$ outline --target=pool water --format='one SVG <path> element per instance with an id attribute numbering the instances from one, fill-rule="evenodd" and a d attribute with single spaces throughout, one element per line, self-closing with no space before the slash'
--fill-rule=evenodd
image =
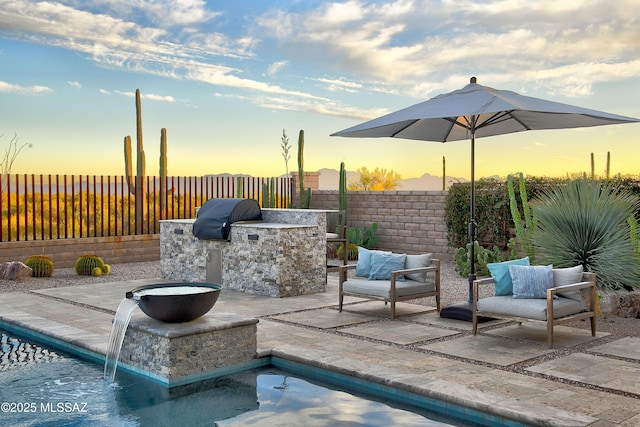
<path id="1" fill-rule="evenodd" d="M 389 404 L 361 395 L 340 390 L 336 387 L 270 366 L 253 369 L 198 383 L 169 389 L 162 385 L 125 372 L 118 372 L 115 384 L 104 380 L 102 366 L 68 356 L 2 333 L 0 357 L 0 402 L 2 406 L 2 425 L 23 426 L 206 426 L 337 426 L 424 426 L 473 425 L 467 422 L 452 424 L 422 410 Z"/>

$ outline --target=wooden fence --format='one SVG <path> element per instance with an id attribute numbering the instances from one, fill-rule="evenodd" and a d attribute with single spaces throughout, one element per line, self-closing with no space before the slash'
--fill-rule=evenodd
<path id="1" fill-rule="evenodd" d="M 227 175 L 192 177 L 144 177 L 141 188 L 139 179 L 135 185 L 122 176 L 57 175 L 15 174 L 0 176 L 0 211 L 3 215 L 0 230 L 0 242 L 136 235 L 159 233 L 159 221 L 165 219 L 194 218 L 195 208 L 212 198 L 248 198 L 257 200 L 262 205 L 263 187 L 267 183 L 270 192 L 273 179 L 275 198 L 275 207 L 287 207 L 291 200 L 291 178 L 265 178 Z"/>

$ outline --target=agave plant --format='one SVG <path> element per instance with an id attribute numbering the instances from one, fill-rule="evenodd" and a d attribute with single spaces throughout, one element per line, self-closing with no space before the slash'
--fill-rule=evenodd
<path id="1" fill-rule="evenodd" d="M 562 184 L 558 184 L 543 192 L 533 204 L 537 214 L 539 229 L 535 239 L 535 244 L 540 250 L 544 261 L 558 267 L 567 267 L 581 264 L 587 271 L 596 272 L 598 288 L 619 289 L 623 288 L 629 290 L 640 287 L 640 258 L 634 249 L 627 220 L 640 206 L 640 200 L 630 193 L 617 190 L 609 184 L 583 180 L 575 180 Z"/>

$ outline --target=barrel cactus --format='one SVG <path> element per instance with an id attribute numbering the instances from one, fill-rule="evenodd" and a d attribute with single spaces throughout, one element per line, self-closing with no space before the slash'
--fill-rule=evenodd
<path id="1" fill-rule="evenodd" d="M 99 277 L 103 275 L 109 274 L 110 270 L 110 266 L 103 261 L 99 256 L 95 255 L 83 255 L 76 261 L 76 265 L 75 267 L 77 274 L 82 275 L 90 276 Z"/>
<path id="2" fill-rule="evenodd" d="M 23 263 L 32 269 L 32 277 L 51 277 L 53 273 L 54 269 L 54 265 L 52 261 L 49 257 L 42 255 L 35 255 L 30 257 Z"/>

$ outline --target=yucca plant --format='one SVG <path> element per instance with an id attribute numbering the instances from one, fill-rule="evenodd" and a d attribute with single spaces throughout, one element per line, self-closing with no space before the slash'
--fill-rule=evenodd
<path id="1" fill-rule="evenodd" d="M 588 271 L 596 273 L 598 288 L 603 289 L 631 289 L 640 287 L 640 257 L 635 253 L 627 220 L 640 206 L 640 200 L 629 192 L 617 190 L 609 184 L 581 179 L 558 184 L 545 191 L 535 200 L 533 207 L 537 213 L 539 229 L 535 241 L 545 262 L 558 267 L 568 267 L 580 264 Z"/>

